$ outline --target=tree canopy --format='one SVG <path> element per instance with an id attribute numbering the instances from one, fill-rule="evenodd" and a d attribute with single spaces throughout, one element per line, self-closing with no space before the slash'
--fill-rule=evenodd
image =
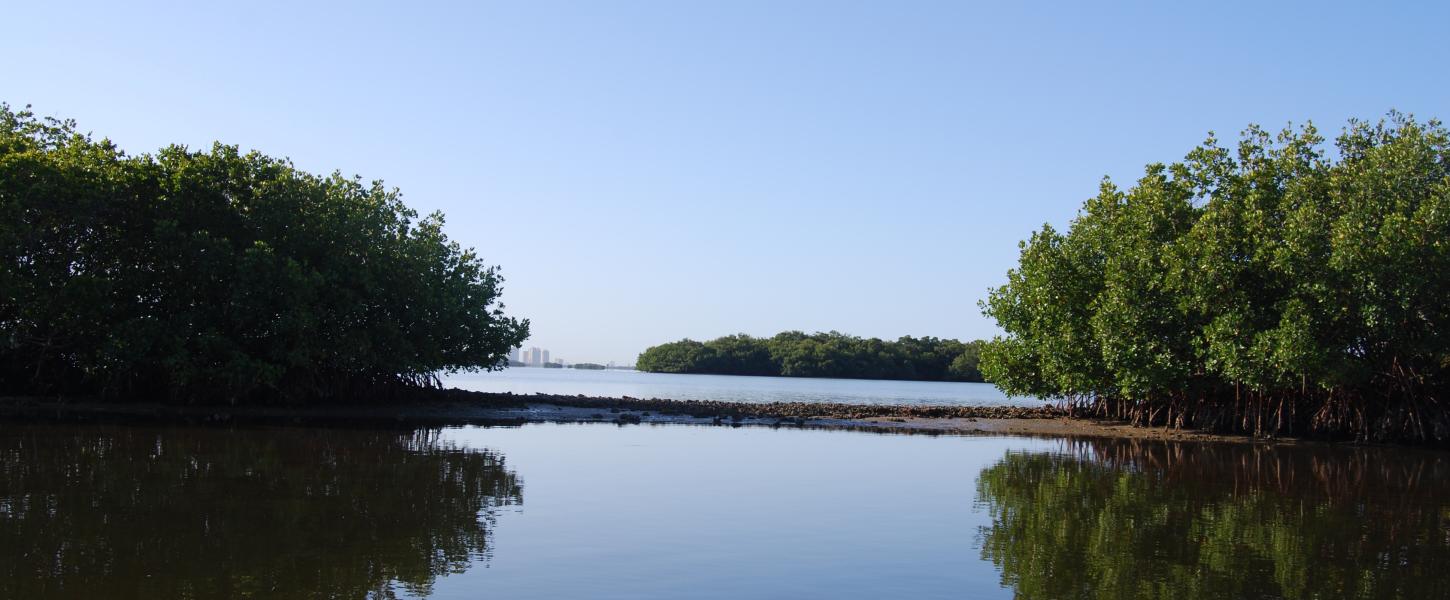
<path id="1" fill-rule="evenodd" d="M 649 372 L 874 379 L 972 381 L 983 381 L 977 366 L 981 341 L 968 342 L 930 337 L 919 338 L 904 336 L 893 342 L 847 335 L 837 332 L 808 334 L 798 331 L 787 331 L 767 339 L 742 334 L 727 336 L 704 342 L 687 339 L 650 347 L 638 357 L 636 369 Z"/>
<path id="2" fill-rule="evenodd" d="M 1135 185 L 1125 191 L 1106 180 L 1063 233 L 1047 225 L 1022 244 L 1019 264 L 982 305 L 1006 332 L 984 348 L 982 371 L 1008 393 L 1060 398 L 1070 406 L 1145 424 L 1192 425 L 1262 434 L 1305 433 L 1379 439 L 1450 440 L 1450 414 L 1445 403 L 1450 364 L 1450 140 L 1443 125 L 1393 113 L 1377 123 L 1352 121 L 1330 148 L 1312 125 L 1273 134 L 1258 127 L 1247 128 L 1236 148 L 1224 148 L 1212 136 L 1178 163 L 1149 165 Z"/>
<path id="3" fill-rule="evenodd" d="M 445 236 L 441 213 L 421 217 L 402 203 L 398 190 L 340 175 L 320 176 L 297 170 L 290 162 L 218 143 L 205 152 L 174 145 L 153 154 L 127 155 L 108 140 L 77 132 L 73 122 L 44 119 L 0 104 L 0 393 L 81 393 L 191 401 L 302 400 L 355 395 L 392 384 L 428 384 L 440 372 L 503 367 L 507 351 L 527 338 L 528 322 L 505 316 L 499 303 L 502 280 L 496 269 Z"/>

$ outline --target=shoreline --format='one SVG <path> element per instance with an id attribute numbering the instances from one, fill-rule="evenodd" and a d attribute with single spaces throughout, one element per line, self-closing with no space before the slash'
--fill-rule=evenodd
<path id="1" fill-rule="evenodd" d="M 756 404 L 752 403 L 533 394 L 491 393 L 445 389 L 414 391 L 396 403 L 226 406 L 107 402 L 92 398 L 0 397 L 0 420 L 37 420 L 83 422 L 178 422 L 192 424 L 383 424 L 425 426 L 481 425 L 520 425 L 532 423 L 586 423 L 782 427 L 849 430 L 897 434 L 954 435 L 1003 435 L 1037 437 L 1083 437 L 1174 441 L 1203 441 L 1253 443 L 1297 443 L 1295 438 L 1266 439 L 1186 430 L 1137 427 L 1114 421 L 1069 416 L 1055 407 L 973 406 L 922 406 L 784 402 Z"/>

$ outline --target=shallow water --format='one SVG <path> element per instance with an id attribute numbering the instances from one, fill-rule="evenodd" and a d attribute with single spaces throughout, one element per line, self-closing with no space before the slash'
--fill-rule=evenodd
<path id="1" fill-rule="evenodd" d="M 0 424 L 0 598 L 229 598 L 233 597 L 626 598 L 1442 598 L 1450 588 L 1450 454 L 1399 449 L 894 435 L 795 429 L 540 424 L 513 428 L 397 429 Z"/>
<path id="2" fill-rule="evenodd" d="M 489 373 L 461 374 L 444 378 L 445 385 L 476 391 L 599 396 L 745 402 L 838 402 L 863 404 L 984 406 L 989 405 L 1041 406 L 1043 402 L 1035 398 L 1007 396 L 990 384 L 962 382 L 943 382 L 668 374 L 621 370 L 581 370 L 524 367 Z"/>

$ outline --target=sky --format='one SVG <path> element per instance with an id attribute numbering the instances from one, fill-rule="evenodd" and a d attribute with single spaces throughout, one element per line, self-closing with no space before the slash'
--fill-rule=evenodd
<path id="1" fill-rule="evenodd" d="M 1038 3 L 794 1 L 603 1 L 562 3 L 534 0 L 512 3 L 22 2 L 6 6 L 0 36 L 0 102 L 78 121 L 79 127 L 137 154 L 177 143 L 201 150 L 217 141 L 292 159 L 301 169 L 385 180 L 417 211 L 446 213 L 446 234 L 502 269 L 506 312 L 531 320 L 530 346 L 546 347 L 563 360 L 630 363 L 646 346 L 687 337 L 827 330 L 892 339 L 904 335 L 976 339 L 1000 332 L 977 305 L 1016 262 L 1018 242 L 1046 223 L 1064 227 L 1105 176 L 1129 185 L 1148 163 L 1176 161 L 1213 131 L 1229 141 L 1250 122 L 1275 129 L 1311 120 L 1332 137 L 1349 118 L 1377 119 L 1389 110 L 1449 119 L 1450 2 Z"/>

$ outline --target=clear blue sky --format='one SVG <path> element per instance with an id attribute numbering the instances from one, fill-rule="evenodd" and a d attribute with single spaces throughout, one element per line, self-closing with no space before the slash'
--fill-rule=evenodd
<path id="1" fill-rule="evenodd" d="M 0 101 L 71 119 L 137 153 L 175 142 L 202 148 L 217 140 L 293 159 L 303 169 L 385 179 L 420 211 L 444 210 L 450 235 L 503 269 L 508 310 L 533 320 L 533 340 L 563 359 L 629 362 L 647 345 L 678 338 L 831 329 L 867 336 L 985 337 L 997 332 L 975 305 L 1015 262 L 1018 242 L 1044 223 L 1064 224 L 1105 175 L 1128 184 L 1147 162 L 1177 160 L 1212 129 L 1229 138 L 1251 121 L 1273 127 L 1311 119 L 1332 135 L 1350 117 L 1376 118 L 1389 109 L 1449 119 L 1450 3 L 1203 2 L 1113 5 L 947 2 L 529 2 L 504 4 L 385 3 L 309 6 L 299 2 L 268 3 L 25 2 L 6 6 L 1 40 Z"/>

